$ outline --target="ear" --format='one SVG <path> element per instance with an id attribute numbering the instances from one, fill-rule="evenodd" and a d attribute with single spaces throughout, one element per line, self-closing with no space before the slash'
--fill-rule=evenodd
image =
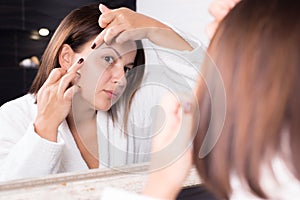
<path id="1" fill-rule="evenodd" d="M 67 69 L 72 66 L 73 62 L 74 55 L 75 53 L 71 47 L 67 44 L 63 44 L 63 45 L 59 54 L 59 63 L 61 67 Z"/>

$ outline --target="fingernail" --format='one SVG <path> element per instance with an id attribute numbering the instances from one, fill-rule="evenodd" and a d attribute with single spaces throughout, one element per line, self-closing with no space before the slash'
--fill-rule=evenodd
<path id="1" fill-rule="evenodd" d="M 81 58 L 78 60 L 78 64 L 81 64 L 84 60 L 85 59 Z"/>
<path id="2" fill-rule="evenodd" d="M 94 49 L 96 47 L 96 43 L 93 43 L 92 47 L 91 45 L 91 49 Z"/>

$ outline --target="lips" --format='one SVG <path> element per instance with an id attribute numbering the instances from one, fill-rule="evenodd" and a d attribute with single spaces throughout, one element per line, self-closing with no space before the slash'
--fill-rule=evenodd
<path id="1" fill-rule="evenodd" d="M 109 98 L 115 98 L 119 96 L 119 94 L 118 93 L 113 91 L 114 90 L 104 90 L 106 89 L 102 90 L 106 93 Z"/>

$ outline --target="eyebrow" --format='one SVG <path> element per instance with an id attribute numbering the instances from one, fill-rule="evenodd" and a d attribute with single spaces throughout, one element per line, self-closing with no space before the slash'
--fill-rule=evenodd
<path id="1" fill-rule="evenodd" d="M 110 46 L 106 46 L 108 47 L 103 47 L 103 49 L 111 49 L 116 53 L 119 58 L 123 58 L 122 57 L 118 51 L 114 48 Z M 126 64 L 128 65 L 134 65 L 134 62 L 130 63 Z"/>
<path id="2" fill-rule="evenodd" d="M 111 47 L 107 46 L 109 47 L 104 47 L 103 49 L 107 48 L 111 49 L 116 53 L 119 58 L 123 58 L 122 57 L 118 51 L 112 47 Z"/>

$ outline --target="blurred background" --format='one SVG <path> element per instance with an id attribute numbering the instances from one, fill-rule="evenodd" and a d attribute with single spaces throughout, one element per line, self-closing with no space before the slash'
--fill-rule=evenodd
<path id="1" fill-rule="evenodd" d="M 208 12 L 208 7 L 211 0 L 138 0 L 42 0 L 0 0 L 0 81 L 0 106 L 6 102 L 27 93 L 32 81 L 36 74 L 41 57 L 46 46 L 59 23 L 70 11 L 80 6 L 92 3 L 103 3 L 111 8 L 116 8 L 124 6 L 165 22 L 185 31 L 200 40 L 204 46 L 209 43 L 204 31 L 205 27 L 212 19 Z"/>

